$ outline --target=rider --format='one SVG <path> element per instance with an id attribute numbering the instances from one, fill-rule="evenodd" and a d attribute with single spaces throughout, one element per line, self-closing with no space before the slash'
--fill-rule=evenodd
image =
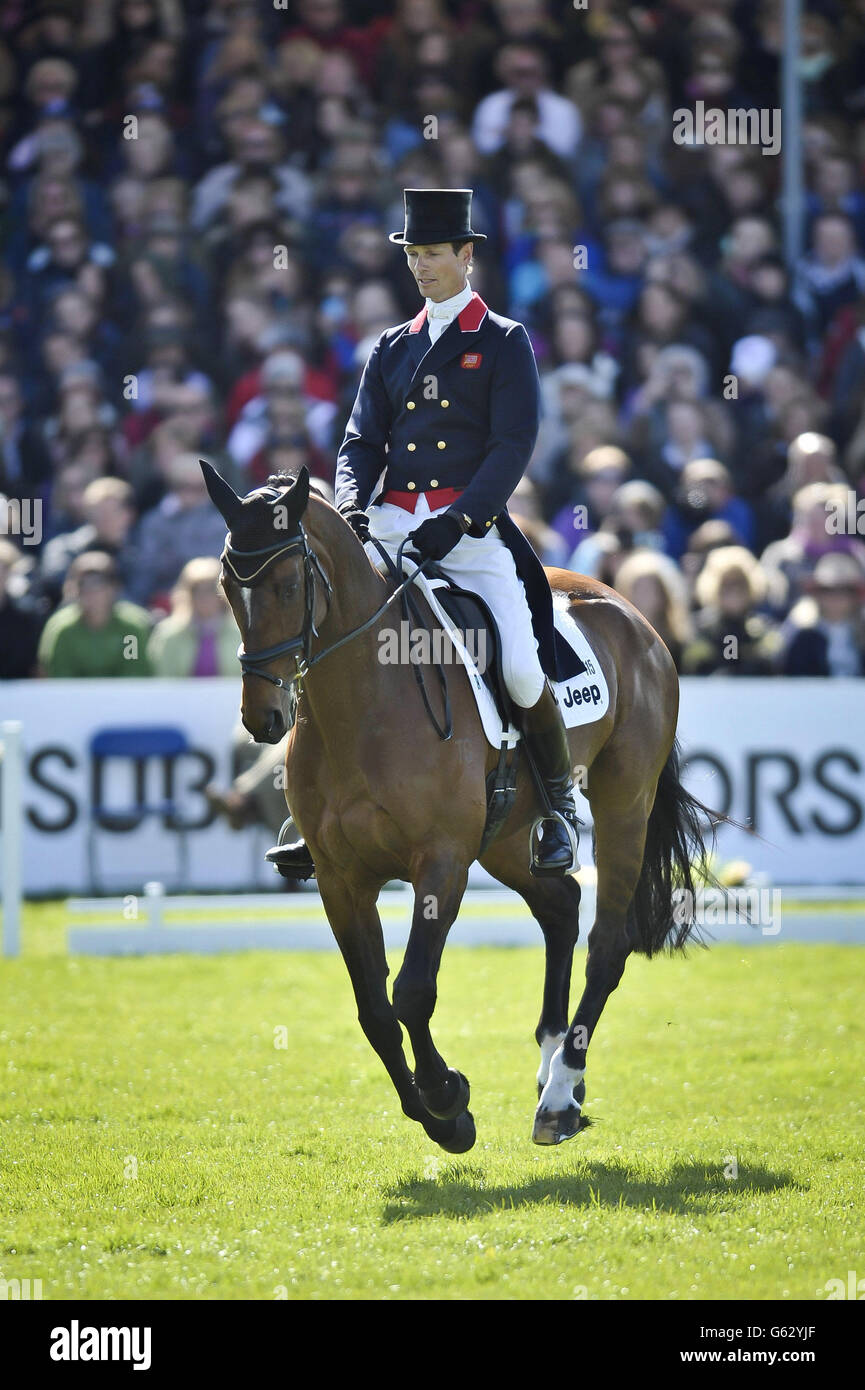
<path id="1" fill-rule="evenodd" d="M 374 536 L 392 557 L 406 536 L 417 555 L 437 561 L 460 586 L 480 594 L 496 617 L 501 639 L 503 674 L 511 698 L 521 709 L 521 730 L 558 817 L 545 818 L 543 838 L 534 847 L 534 870 L 561 875 L 576 867 L 577 821 L 567 737 L 548 672 L 554 670 L 551 593 L 539 560 L 506 511 L 506 503 L 528 465 L 539 427 L 540 395 L 537 368 L 528 335 L 521 324 L 493 313 L 468 283 L 474 245 L 486 238 L 471 229 L 471 189 L 406 190 L 404 230 L 389 239 L 402 247 L 426 305 L 412 321 L 382 333 L 367 361 L 336 465 L 336 506 L 367 547 L 369 558 L 383 568 L 384 561 L 369 541 Z M 309 853 L 302 841 L 278 854 L 280 867 L 312 870 Z"/>

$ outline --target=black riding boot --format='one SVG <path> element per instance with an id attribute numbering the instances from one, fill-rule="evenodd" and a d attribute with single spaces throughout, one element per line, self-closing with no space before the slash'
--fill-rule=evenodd
<path id="1" fill-rule="evenodd" d="M 551 683 L 547 680 L 542 694 L 535 706 L 522 711 L 522 732 L 529 752 L 543 781 L 556 816 L 543 818 L 533 826 L 531 871 L 535 875 L 564 875 L 579 867 L 577 856 L 579 822 L 574 801 L 571 761 L 566 732 Z M 542 838 L 536 833 L 542 825 Z"/>
<path id="2" fill-rule="evenodd" d="M 290 830 L 296 830 L 290 816 L 284 823 L 280 831 L 278 844 L 265 852 L 265 859 L 276 867 L 281 876 L 290 880 L 305 880 L 315 875 L 315 866 L 309 850 L 303 839 L 299 838 L 290 844 L 282 844 L 283 835 Z"/>

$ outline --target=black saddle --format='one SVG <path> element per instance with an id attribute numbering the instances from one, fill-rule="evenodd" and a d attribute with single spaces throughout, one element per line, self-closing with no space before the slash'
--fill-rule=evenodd
<path id="1" fill-rule="evenodd" d="M 451 578 L 438 565 L 428 565 L 426 572 L 427 579 L 436 581 L 434 588 L 435 597 L 464 636 L 470 655 L 486 654 L 486 662 L 478 664 L 481 675 L 494 700 L 497 711 L 504 725 L 512 723 L 519 729 L 519 711 L 509 696 L 504 679 L 501 658 L 501 645 L 497 622 L 488 605 L 478 594 L 456 586 Z M 587 671 L 585 664 L 560 632 L 555 629 L 557 668 L 554 680 L 568 680 Z M 440 579 L 446 582 L 439 586 Z"/>

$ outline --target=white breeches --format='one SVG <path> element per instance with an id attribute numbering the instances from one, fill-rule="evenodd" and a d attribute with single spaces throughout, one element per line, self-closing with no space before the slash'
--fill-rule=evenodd
<path id="1" fill-rule="evenodd" d="M 502 663 L 505 682 L 510 696 L 520 707 L 529 708 L 536 704 L 542 693 L 545 682 L 531 620 L 531 614 L 522 581 L 518 577 L 513 558 L 494 524 L 482 539 L 464 535 L 441 563 L 443 569 L 460 586 L 479 595 L 486 602 L 497 621 L 502 647 Z M 444 514 L 447 506 L 431 513 L 424 495 L 420 495 L 414 514 L 390 503 L 369 507 L 370 531 L 394 559 L 400 542 L 430 516 Z M 383 571 L 384 563 L 373 545 L 367 545 L 367 555 Z"/>

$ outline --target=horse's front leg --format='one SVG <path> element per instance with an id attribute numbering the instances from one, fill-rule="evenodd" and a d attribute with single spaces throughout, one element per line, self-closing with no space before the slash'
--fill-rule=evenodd
<path id="1" fill-rule="evenodd" d="M 441 1145 L 450 1152 L 466 1152 L 475 1142 L 474 1120 L 467 1108 L 469 1099 L 469 1083 L 462 1073 L 449 1068 L 435 1047 L 429 1026 L 437 998 L 437 976 L 448 931 L 456 917 L 467 883 L 467 865 L 455 863 L 451 857 L 426 861 L 414 879 L 415 900 L 411 931 L 402 966 L 394 983 L 393 994 L 395 1013 L 408 1029 L 415 1060 L 415 1079 L 425 1106 L 434 1115 L 455 1125 L 453 1139 Z"/>
<path id="2" fill-rule="evenodd" d="M 376 906 L 377 889 L 360 889 L 348 883 L 343 875 L 334 873 L 324 860 L 317 862 L 318 884 L 328 919 L 348 969 L 357 1004 L 359 1022 L 368 1040 L 381 1059 L 397 1092 L 404 1114 L 421 1124 L 430 1138 L 446 1148 L 457 1133 L 455 1121 L 432 1115 L 425 1106 L 403 1051 L 403 1034 L 386 989 L 388 971 L 380 919 Z"/>

